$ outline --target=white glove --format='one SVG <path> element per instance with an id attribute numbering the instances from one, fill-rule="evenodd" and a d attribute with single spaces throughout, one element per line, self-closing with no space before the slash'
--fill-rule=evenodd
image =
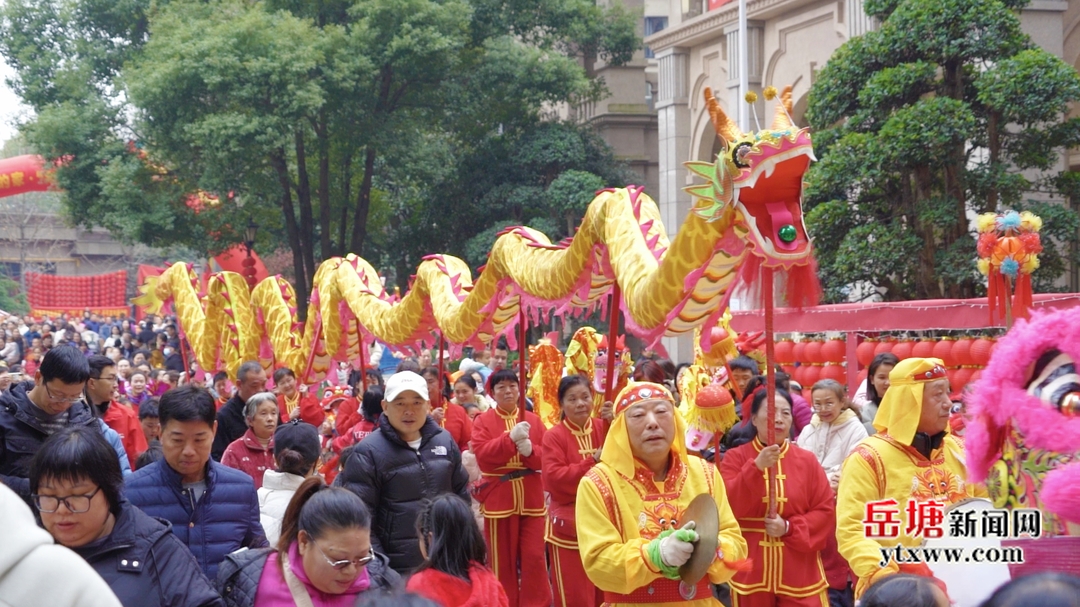
<path id="1" fill-rule="evenodd" d="M 523 440 L 515 443 L 518 451 L 522 456 L 527 457 L 531 455 L 533 451 L 533 445 L 530 439 L 527 438 Z"/>
<path id="2" fill-rule="evenodd" d="M 524 421 L 518 423 L 510 430 L 509 435 L 510 438 L 513 442 L 518 443 L 529 438 L 530 424 Z"/>
<path id="3" fill-rule="evenodd" d="M 673 534 L 662 539 L 659 546 L 661 558 L 666 566 L 673 567 L 680 567 L 688 561 L 692 554 L 694 547 L 694 543 L 681 541 Z M 693 520 L 683 525 L 682 529 L 694 530 L 696 524 Z"/>

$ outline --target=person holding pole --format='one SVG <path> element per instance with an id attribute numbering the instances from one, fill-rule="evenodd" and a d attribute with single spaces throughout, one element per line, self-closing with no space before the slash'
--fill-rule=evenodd
<path id="1" fill-rule="evenodd" d="M 727 451 L 721 465 L 721 473 L 730 496 L 732 510 L 748 543 L 750 556 L 755 565 L 752 571 L 737 573 L 731 582 L 733 607 L 824 607 L 829 605 L 826 581 L 820 556 L 835 528 L 835 511 L 832 489 L 823 470 L 812 453 L 800 448 L 788 439 L 792 418 L 791 396 L 784 390 L 776 390 L 773 441 L 768 439 L 768 390 L 763 385 L 752 393 L 751 422 L 757 433 L 752 441 Z M 769 512 L 767 479 L 768 469 L 777 466 L 777 494 L 783 496 L 774 515 Z"/>
<path id="2" fill-rule="evenodd" d="M 506 591 L 510 607 L 547 607 L 551 605 L 551 596 L 545 564 L 544 535 L 546 510 L 542 483 L 540 475 L 545 428 L 539 417 L 533 413 L 519 410 L 520 386 L 517 374 L 504 367 L 490 375 L 488 389 L 495 397 L 497 406 L 478 416 L 474 421 L 472 440 L 473 451 L 482 474 L 480 485 L 474 492 L 484 519 L 484 530 L 491 557 L 491 567 Z"/>

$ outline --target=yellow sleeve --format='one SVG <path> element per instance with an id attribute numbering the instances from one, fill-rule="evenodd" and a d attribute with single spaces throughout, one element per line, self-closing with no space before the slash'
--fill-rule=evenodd
<path id="1" fill-rule="evenodd" d="M 851 569 L 859 578 L 865 579 L 880 571 L 882 558 L 881 544 L 874 540 L 866 537 L 863 522 L 866 510 L 866 503 L 881 499 L 877 491 L 877 481 L 870 467 L 856 451 L 846 459 L 841 473 L 837 501 L 837 520 L 836 533 L 839 552 L 847 561 Z M 885 567 L 895 573 L 900 569 L 891 559 Z"/>
<path id="2" fill-rule="evenodd" d="M 579 483 L 576 506 L 576 524 L 578 531 L 578 543 L 584 569 L 590 580 L 601 590 L 615 593 L 628 594 L 663 576 L 655 569 L 644 552 L 647 540 L 640 538 L 624 541 L 616 526 L 609 518 L 602 496 L 592 480 L 587 476 Z"/>
<path id="3" fill-rule="evenodd" d="M 709 580 L 714 584 L 720 584 L 726 582 L 732 578 L 737 571 L 724 564 L 746 559 L 748 552 L 747 543 L 741 534 L 741 530 L 737 521 L 732 512 L 726 496 L 726 490 L 723 479 L 717 470 L 713 467 L 713 496 L 717 504 L 720 518 L 719 535 L 719 544 L 724 556 L 724 560 L 715 559 L 708 571 Z"/>

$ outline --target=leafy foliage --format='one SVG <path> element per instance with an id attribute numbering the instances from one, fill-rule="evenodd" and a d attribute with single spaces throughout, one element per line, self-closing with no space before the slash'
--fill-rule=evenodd
<path id="1" fill-rule="evenodd" d="M 1030 209 L 1044 217 L 1046 234 L 1042 268 L 1035 275 L 1036 289 L 1049 289 L 1073 259 L 1061 244 L 1075 240 L 1080 219 L 1068 206 L 1023 200 L 1030 191 L 1058 199 L 1080 193 L 1080 179 L 1069 173 L 1053 173 L 1063 150 L 1080 144 L 1080 119 L 1065 119 L 1067 104 L 1080 98 L 1080 76 L 1061 60 L 1031 44 L 1013 11 L 1026 2 L 993 0 L 867 0 L 866 12 L 882 21 L 880 29 L 842 44 L 821 72 L 810 93 L 807 115 L 817 132 L 815 138 L 819 161 L 807 174 L 807 223 L 816 243 L 827 297 L 834 301 L 847 300 L 855 291 L 891 300 L 913 298 L 975 297 L 984 287 L 976 266 L 973 214 L 1003 208 Z"/>
<path id="2" fill-rule="evenodd" d="M 380 266 L 389 266 L 402 288 L 419 257 L 449 243 L 450 252 L 464 253 L 464 242 L 501 221 L 545 220 L 556 231 L 570 209 L 551 204 L 547 188 L 566 171 L 588 171 L 610 183 L 619 169 L 601 141 L 576 127 L 539 120 L 544 108 L 606 96 L 603 82 L 588 75 L 593 61 L 623 64 L 640 45 L 634 14 L 621 8 L 606 8 L 591 0 L 330 0 L 326 2 L 217 0 L 9 0 L 0 11 L 0 52 L 17 71 L 14 88 L 38 115 L 23 129 L 28 141 L 48 158 L 63 159 L 57 174 L 69 215 L 83 226 L 104 226 L 121 240 L 159 246 L 177 244 L 212 253 L 238 242 L 249 219 L 259 224 L 258 249 L 293 251 L 292 274 L 299 293 L 308 292 L 318 259 L 353 251 Z M 451 203 L 466 216 L 445 212 Z"/>

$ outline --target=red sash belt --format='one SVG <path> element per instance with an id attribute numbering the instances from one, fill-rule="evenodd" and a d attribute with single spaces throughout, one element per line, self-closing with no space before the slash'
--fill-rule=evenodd
<path id="1" fill-rule="evenodd" d="M 680 602 L 712 598 L 712 591 L 708 576 L 706 576 L 695 586 L 689 586 L 678 580 L 670 580 L 666 578 L 660 578 L 641 588 L 629 594 L 621 594 L 609 592 L 604 592 L 604 601 L 608 603 L 653 604 L 653 603 Z"/>

